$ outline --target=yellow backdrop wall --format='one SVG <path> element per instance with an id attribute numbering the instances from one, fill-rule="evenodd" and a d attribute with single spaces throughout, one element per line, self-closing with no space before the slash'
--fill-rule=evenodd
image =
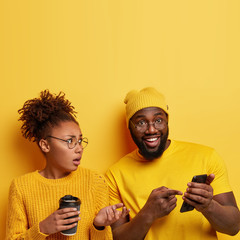
<path id="1" fill-rule="evenodd" d="M 106 1 L 93 0 L 89 1 L 79 0 L 65 1 L 59 0 L 25 1 L 3 0 L 0 4 L 0 27 L 2 34 L 0 41 L 0 71 L 1 87 L 0 104 L 1 110 L 0 129 L 1 135 L 0 142 L 1 150 L 0 154 L 1 178 L 0 237 L 4 236 L 8 189 L 11 180 L 15 177 L 44 166 L 44 160 L 36 145 L 25 140 L 21 136 L 17 110 L 22 107 L 25 100 L 38 96 L 40 90 L 49 89 L 54 92 L 64 91 L 79 112 L 78 117 L 84 135 L 88 137 L 90 143 L 85 152 L 82 161 L 83 166 L 103 172 L 112 164 L 125 154 L 134 148 L 125 126 L 123 98 L 128 90 L 150 86 L 156 87 L 166 95 L 170 108 L 170 138 L 200 143 L 214 147 L 225 160 L 228 168 L 230 181 L 240 206 L 239 172 L 240 160 L 239 136 L 240 132 L 240 93 L 240 69 L 240 20 L 239 16 L 240 4 L 239 0 L 187 1 L 136 0 Z M 219 239 L 239 239 L 239 234 L 233 238 L 221 234 Z"/>

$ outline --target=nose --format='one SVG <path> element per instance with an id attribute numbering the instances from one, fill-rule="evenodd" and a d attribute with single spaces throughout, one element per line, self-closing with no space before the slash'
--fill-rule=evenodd
<path id="1" fill-rule="evenodd" d="M 75 147 L 75 152 L 78 153 L 83 151 L 83 148 L 81 144 L 79 143 L 77 143 Z"/>
<path id="2" fill-rule="evenodd" d="M 152 134 L 157 132 L 158 131 L 155 127 L 153 123 L 149 123 L 145 132 Z"/>

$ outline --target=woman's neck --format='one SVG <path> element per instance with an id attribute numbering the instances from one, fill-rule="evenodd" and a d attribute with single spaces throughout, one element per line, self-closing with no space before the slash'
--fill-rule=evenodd
<path id="1" fill-rule="evenodd" d="M 43 170 L 39 171 L 39 174 L 44 177 L 48 179 L 58 179 L 63 178 L 69 175 L 72 172 L 64 172 L 66 173 L 57 170 L 55 169 L 48 168 L 47 165 Z"/>

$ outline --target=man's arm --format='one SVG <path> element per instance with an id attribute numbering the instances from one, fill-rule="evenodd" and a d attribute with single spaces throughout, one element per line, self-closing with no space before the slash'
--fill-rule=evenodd
<path id="1" fill-rule="evenodd" d="M 202 211 L 203 214 L 208 220 L 215 230 L 224 233 L 231 235 L 234 235 L 238 233 L 240 228 L 240 214 L 238 209 L 236 203 L 234 196 L 232 192 L 227 192 L 229 193 L 225 193 L 214 196 L 212 201 L 211 202 L 211 203 L 207 209 Z"/>
<path id="2" fill-rule="evenodd" d="M 130 240 L 128 239 L 135 240 L 143 240 L 145 237 L 152 223 L 150 220 L 148 223 L 144 215 L 139 212 L 130 222 L 128 216 L 123 219 L 121 219 L 116 222 L 112 225 L 111 224 L 112 229 L 113 237 L 114 240 Z"/>
<path id="3" fill-rule="evenodd" d="M 188 184 L 188 188 L 186 193 L 184 195 L 183 199 L 188 203 L 192 205 L 206 217 L 214 229 L 219 232 L 231 235 L 235 235 L 239 232 L 240 226 L 240 213 L 237 206 L 233 193 L 231 192 L 224 193 L 213 196 L 213 190 L 210 184 L 214 178 L 214 174 L 210 174 L 207 179 L 207 184 L 201 184 L 192 182 Z"/>
<path id="4" fill-rule="evenodd" d="M 145 205 L 134 218 L 130 221 L 127 217 L 116 222 L 112 225 L 113 237 L 114 240 L 143 240 L 155 219 L 168 215 L 176 206 L 176 199 L 175 195 L 182 195 L 181 191 L 169 189 L 165 187 L 159 187 L 161 188 L 154 189 L 150 195 Z"/>

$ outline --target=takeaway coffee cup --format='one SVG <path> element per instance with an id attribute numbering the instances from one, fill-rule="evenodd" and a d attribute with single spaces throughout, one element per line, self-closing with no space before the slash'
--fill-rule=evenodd
<path id="1" fill-rule="evenodd" d="M 71 195 L 66 195 L 60 199 L 59 202 L 59 207 L 60 209 L 65 208 L 77 208 L 78 212 L 80 210 L 80 206 L 81 202 L 80 199 Z M 62 234 L 67 236 L 71 236 L 76 234 L 78 224 L 76 226 L 72 228 L 67 230 L 61 231 Z M 78 217 L 76 216 L 78 215 L 70 217 L 68 218 L 71 218 Z M 77 224 L 79 223 L 77 222 L 76 222 Z"/>

